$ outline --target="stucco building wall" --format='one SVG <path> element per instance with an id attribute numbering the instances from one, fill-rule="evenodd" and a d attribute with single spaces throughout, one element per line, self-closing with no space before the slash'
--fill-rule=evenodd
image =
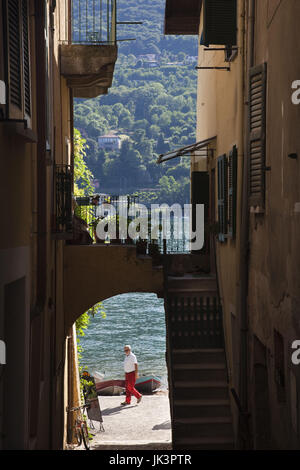
<path id="1" fill-rule="evenodd" d="M 266 155 L 266 178 L 265 209 L 263 213 L 257 214 L 252 210 L 250 217 L 249 293 L 250 348 L 253 367 L 255 360 L 254 334 L 266 348 L 270 407 L 272 411 L 270 418 L 270 435 L 271 445 L 280 448 L 299 448 L 299 408 L 294 406 L 294 393 L 299 397 L 300 383 L 300 371 L 291 361 L 292 350 L 291 345 L 294 340 L 300 338 L 299 311 L 300 292 L 299 251 L 296 244 L 299 239 L 299 215 L 297 203 L 300 197 L 299 190 L 299 159 L 291 159 L 288 155 L 292 153 L 299 154 L 299 136 L 300 108 L 292 103 L 292 82 L 300 76 L 300 66 L 297 58 L 300 42 L 298 23 L 300 12 L 299 2 L 291 0 L 281 2 L 256 2 L 254 53 L 255 64 L 267 62 Z M 276 383 L 274 378 L 276 365 L 275 354 L 275 331 L 282 335 L 284 348 L 284 375 L 283 398 L 279 399 Z M 252 368 L 250 389 L 253 407 L 255 410 L 255 382 L 254 373 Z"/>
<path id="2" fill-rule="evenodd" d="M 295 0 L 262 0 L 254 2 L 254 21 L 253 66 L 267 63 L 265 197 L 265 208 L 249 207 L 248 282 L 247 304 L 248 308 L 248 383 L 247 387 L 250 424 L 254 448 L 299 448 L 299 397 L 300 383 L 299 369 L 291 363 L 292 341 L 299 338 L 299 302 L 300 296 L 298 243 L 299 237 L 299 129 L 300 107 L 291 103 L 292 82 L 300 77 L 299 62 L 297 56 L 300 38 L 298 29 L 299 3 Z M 238 54 L 232 62 L 226 64 L 223 51 L 204 51 L 205 46 L 199 45 L 198 66 L 214 67 L 229 66 L 231 71 L 213 70 L 198 70 L 197 122 L 197 142 L 216 136 L 209 146 L 216 150 L 207 152 L 207 158 L 192 157 L 191 171 L 208 171 L 211 178 L 215 178 L 215 201 L 217 201 L 217 158 L 236 145 L 238 150 L 237 183 L 236 236 L 234 240 L 229 237 L 223 242 L 216 241 L 216 255 L 218 279 L 223 308 L 226 346 L 230 385 L 239 391 L 241 323 L 240 299 L 242 242 L 241 235 L 243 176 L 243 167 L 248 161 L 248 94 L 249 68 L 252 45 L 250 41 L 251 35 L 250 1 L 238 1 Z M 278 339 L 277 332 L 283 337 L 284 361 L 284 386 L 278 388 L 277 367 Z M 231 402 L 237 431 L 238 413 L 236 404 Z M 202 10 L 199 31 L 201 37 L 203 25 L 203 14 Z M 289 154 L 297 154 L 298 158 L 290 158 Z"/>
<path id="3" fill-rule="evenodd" d="M 15 423 L 15 429 L 10 429 L 1 436 L 0 447 L 5 448 L 45 449 L 63 447 L 63 406 L 65 347 L 65 332 L 62 289 L 62 268 L 63 264 L 62 249 L 63 241 L 53 241 L 52 236 L 52 225 L 54 209 L 53 178 L 53 163 L 67 163 L 68 156 L 64 142 L 71 139 L 70 114 L 70 93 L 60 73 L 59 58 L 59 41 L 66 23 L 64 2 L 59 2 L 52 15 L 52 1 L 45 2 L 48 17 L 49 55 L 48 68 L 49 77 L 49 142 L 50 150 L 43 155 L 39 154 L 36 141 L 43 138 L 38 133 L 38 108 L 42 106 L 37 97 L 37 87 L 44 64 L 38 62 L 36 53 L 38 15 L 37 4 L 34 0 L 28 2 L 29 12 L 30 63 L 31 73 L 31 117 L 32 141 L 19 134 L 11 121 L 0 122 L 1 159 L 0 166 L 2 177 L 1 192 L 3 227 L 0 244 L 1 269 L 0 288 L 0 316 L 1 339 L 7 342 L 7 352 L 6 379 L 1 382 L 1 421 L 3 425 L 3 410 L 9 410 L 9 414 L 4 421 Z M 44 214 L 46 223 L 44 237 L 45 245 L 43 269 L 46 280 L 42 304 L 38 287 L 38 279 L 40 275 L 38 243 L 41 235 L 38 226 L 40 216 L 38 212 L 42 185 L 45 197 Z M 9 309 L 13 307 L 13 293 L 23 278 L 25 290 L 23 304 L 19 306 L 14 321 L 8 321 Z M 40 164 L 45 165 L 45 182 L 41 182 L 38 168 Z M 56 421 L 58 426 L 56 433 L 50 424 Z M 0 48 L 1 61 L 4 56 L 4 49 Z M 0 15 L 5 11 L 0 1 Z M 13 420 L 18 419 L 19 426 Z M 3 74 L 0 79 L 6 80 Z M 19 360 L 14 359 L 17 353 Z M 52 26 L 54 33 L 51 38 Z"/>

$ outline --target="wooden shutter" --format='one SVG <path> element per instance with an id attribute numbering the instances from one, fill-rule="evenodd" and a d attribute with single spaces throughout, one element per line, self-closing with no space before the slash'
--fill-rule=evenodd
<path id="1" fill-rule="evenodd" d="M 7 65 L 8 91 L 8 119 L 24 119 L 25 115 L 30 116 L 31 112 L 30 64 L 29 24 L 28 0 L 6 0 L 6 21 Z"/>
<path id="2" fill-rule="evenodd" d="M 232 150 L 229 154 L 228 163 L 228 235 L 233 238 L 235 238 L 236 228 L 236 208 L 237 186 L 237 149 L 235 145 Z"/>
<path id="3" fill-rule="evenodd" d="M 249 176 L 248 187 L 249 205 L 264 207 L 265 197 L 265 144 L 266 122 L 266 87 L 267 67 L 265 63 L 250 69 L 249 86 L 249 109 L 248 122 L 249 139 L 248 178 Z"/>
<path id="4" fill-rule="evenodd" d="M 22 81 L 21 58 L 21 39 L 20 16 L 20 5 L 19 0 L 7 0 L 7 25 L 8 63 L 8 75 L 9 97 L 9 103 L 15 106 L 22 111 Z"/>
<path id="5" fill-rule="evenodd" d="M 226 237 L 227 231 L 227 160 L 225 154 L 218 158 L 218 201 L 218 212 L 219 234 L 219 241 L 224 242 Z"/>
<path id="6" fill-rule="evenodd" d="M 194 233 L 197 227 L 196 220 L 196 204 L 204 204 L 204 218 L 205 230 L 208 226 L 209 220 L 209 176 L 208 172 L 196 171 L 191 171 L 191 191 L 192 213 L 192 229 Z M 207 235 L 205 231 L 205 236 L 204 245 L 200 252 L 209 252 L 209 240 Z"/>
<path id="7" fill-rule="evenodd" d="M 24 105 L 25 113 L 29 116 L 31 116 L 31 98 L 30 75 L 30 60 L 29 41 L 28 4 L 28 0 L 22 0 L 22 11 L 23 43 L 23 68 L 24 90 Z"/>
<path id="8" fill-rule="evenodd" d="M 237 44 L 237 0 L 204 0 L 203 8 L 204 6 L 203 27 L 203 42 L 205 46 L 209 46 L 210 44 L 232 46 Z"/>

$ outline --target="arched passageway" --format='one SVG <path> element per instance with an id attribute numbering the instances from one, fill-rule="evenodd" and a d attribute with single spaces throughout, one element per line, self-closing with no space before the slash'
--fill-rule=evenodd
<path id="1" fill-rule="evenodd" d="M 83 348 L 81 363 L 93 375 L 94 371 L 104 374 L 104 380 L 124 378 L 123 362 L 124 358 L 124 344 L 131 344 L 133 353 L 137 356 L 139 368 L 139 377 L 152 375 L 157 376 L 161 379 L 160 391 L 152 394 L 143 394 L 142 402 L 136 407 L 136 399 L 132 397 L 130 408 L 123 409 L 120 405 L 126 396 L 98 396 L 103 416 L 103 422 L 105 433 L 97 433 L 92 443 L 93 448 L 102 448 L 104 444 L 113 446 L 127 443 L 133 446 L 145 445 L 154 442 L 158 445 L 163 445 L 171 449 L 171 429 L 170 406 L 168 396 L 168 383 L 166 357 L 166 330 L 164 304 L 163 299 L 158 299 L 155 293 L 128 293 L 109 298 L 103 301 L 103 305 L 106 315 L 104 319 L 98 311 L 92 318 L 85 336 L 80 339 L 80 343 Z"/>
<path id="2" fill-rule="evenodd" d="M 65 332 L 69 329 L 80 315 L 98 302 L 119 294 L 131 292 L 153 292 L 159 295 L 163 295 L 163 267 L 153 267 L 152 260 L 149 256 L 137 257 L 135 246 L 97 245 L 89 245 L 75 246 L 69 245 L 64 248 L 64 276 L 63 280 L 64 288 Z"/>
<path id="3" fill-rule="evenodd" d="M 105 374 L 109 378 L 117 378 L 119 375 L 123 375 L 122 362 L 124 358 L 123 349 L 124 344 L 131 344 L 133 352 L 137 355 L 140 365 L 140 372 L 145 374 L 152 373 L 167 377 L 167 368 L 165 359 L 166 345 L 166 331 L 164 307 L 164 299 L 158 299 L 154 293 L 132 293 L 114 296 L 103 301 L 103 305 L 106 315 L 104 319 L 96 312 L 90 323 L 87 333 L 80 341 L 84 349 L 82 361 L 91 370 L 95 370 Z"/>

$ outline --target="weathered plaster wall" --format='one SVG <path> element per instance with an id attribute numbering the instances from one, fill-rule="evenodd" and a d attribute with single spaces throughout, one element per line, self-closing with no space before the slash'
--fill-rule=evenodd
<path id="1" fill-rule="evenodd" d="M 136 247 L 98 245 L 78 246 L 69 245 L 64 247 L 64 305 L 66 329 L 83 313 L 98 302 L 112 296 L 128 292 L 148 292 L 161 293 L 163 290 L 163 273 L 161 268 L 152 268 L 152 259 L 148 257 L 142 258 L 136 257 Z"/>
<path id="2" fill-rule="evenodd" d="M 296 0 L 256 2 L 255 53 L 255 64 L 267 61 L 267 97 L 266 166 L 271 168 L 266 173 L 266 197 L 265 212 L 261 214 L 251 213 L 250 219 L 249 302 L 250 329 L 268 349 L 268 367 L 269 391 L 272 413 L 271 417 L 272 445 L 279 448 L 299 448 L 299 411 L 293 406 L 295 382 L 299 401 L 300 395 L 300 369 L 291 362 L 291 344 L 293 340 L 300 339 L 299 309 L 300 305 L 300 257 L 298 248 L 300 237 L 300 213 L 299 209 L 300 193 L 299 185 L 300 175 L 299 159 L 300 155 L 299 129 L 300 117 L 300 107 L 291 102 L 292 82 L 300 78 L 300 64 L 298 58 L 300 43 L 299 29 L 300 3 Z M 278 401 L 274 376 L 274 329 L 281 333 L 284 339 L 285 386 L 286 401 L 282 404 Z M 291 153 L 298 153 L 298 159 L 292 159 L 287 156 Z M 251 353 L 253 357 L 253 344 L 250 336 Z M 254 378 L 252 374 L 250 386 L 254 387 Z"/>
<path id="3" fill-rule="evenodd" d="M 228 238 L 224 243 L 216 242 L 217 267 L 219 287 L 223 308 L 226 348 L 230 385 L 238 389 L 239 361 L 236 344 L 239 340 L 239 314 L 237 306 L 237 290 L 239 283 L 239 252 L 240 234 L 242 174 L 244 153 L 243 132 L 244 96 L 243 84 L 244 48 L 244 20 L 243 1 L 238 1 L 238 54 L 232 62 L 224 62 L 224 51 L 204 51 L 205 46 L 199 45 L 198 65 L 204 67 L 230 67 L 230 71 L 220 70 L 198 70 L 197 102 L 197 141 L 217 136 L 215 140 L 210 144 L 210 148 L 214 149 L 213 153 L 209 152 L 206 160 L 198 158 L 195 159 L 196 163 L 192 163 L 192 168 L 202 171 L 206 169 L 210 172 L 215 168 L 215 217 L 218 221 L 218 209 L 217 158 L 226 153 L 227 155 L 235 144 L 238 150 L 237 178 L 238 184 L 237 194 L 236 231 L 235 239 Z M 203 25 L 203 14 L 202 12 L 199 31 L 201 35 Z M 221 48 L 224 46 L 210 46 Z M 236 411 L 235 404 L 232 408 Z"/>

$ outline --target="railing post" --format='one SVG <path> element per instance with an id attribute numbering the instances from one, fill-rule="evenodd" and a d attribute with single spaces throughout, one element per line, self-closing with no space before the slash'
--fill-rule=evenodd
<path id="1" fill-rule="evenodd" d="M 73 12 L 73 2 L 72 0 L 68 0 L 68 12 L 65 13 L 68 15 L 68 44 L 72 44 L 72 30 Z"/>
<path id="2" fill-rule="evenodd" d="M 117 36 L 117 0 L 75 0 L 65 0 L 66 4 L 66 9 L 70 10 L 66 14 L 66 36 L 68 36 L 68 44 L 76 43 L 79 44 L 116 44 Z"/>
<path id="3" fill-rule="evenodd" d="M 117 9 L 116 0 L 112 0 L 112 8 L 111 27 L 111 40 L 112 44 L 116 44 L 116 32 L 117 14 Z"/>
<path id="4" fill-rule="evenodd" d="M 109 43 L 110 38 L 110 34 L 109 21 L 110 15 L 109 0 L 107 0 L 107 14 L 106 12 L 107 18 L 107 42 Z"/>

